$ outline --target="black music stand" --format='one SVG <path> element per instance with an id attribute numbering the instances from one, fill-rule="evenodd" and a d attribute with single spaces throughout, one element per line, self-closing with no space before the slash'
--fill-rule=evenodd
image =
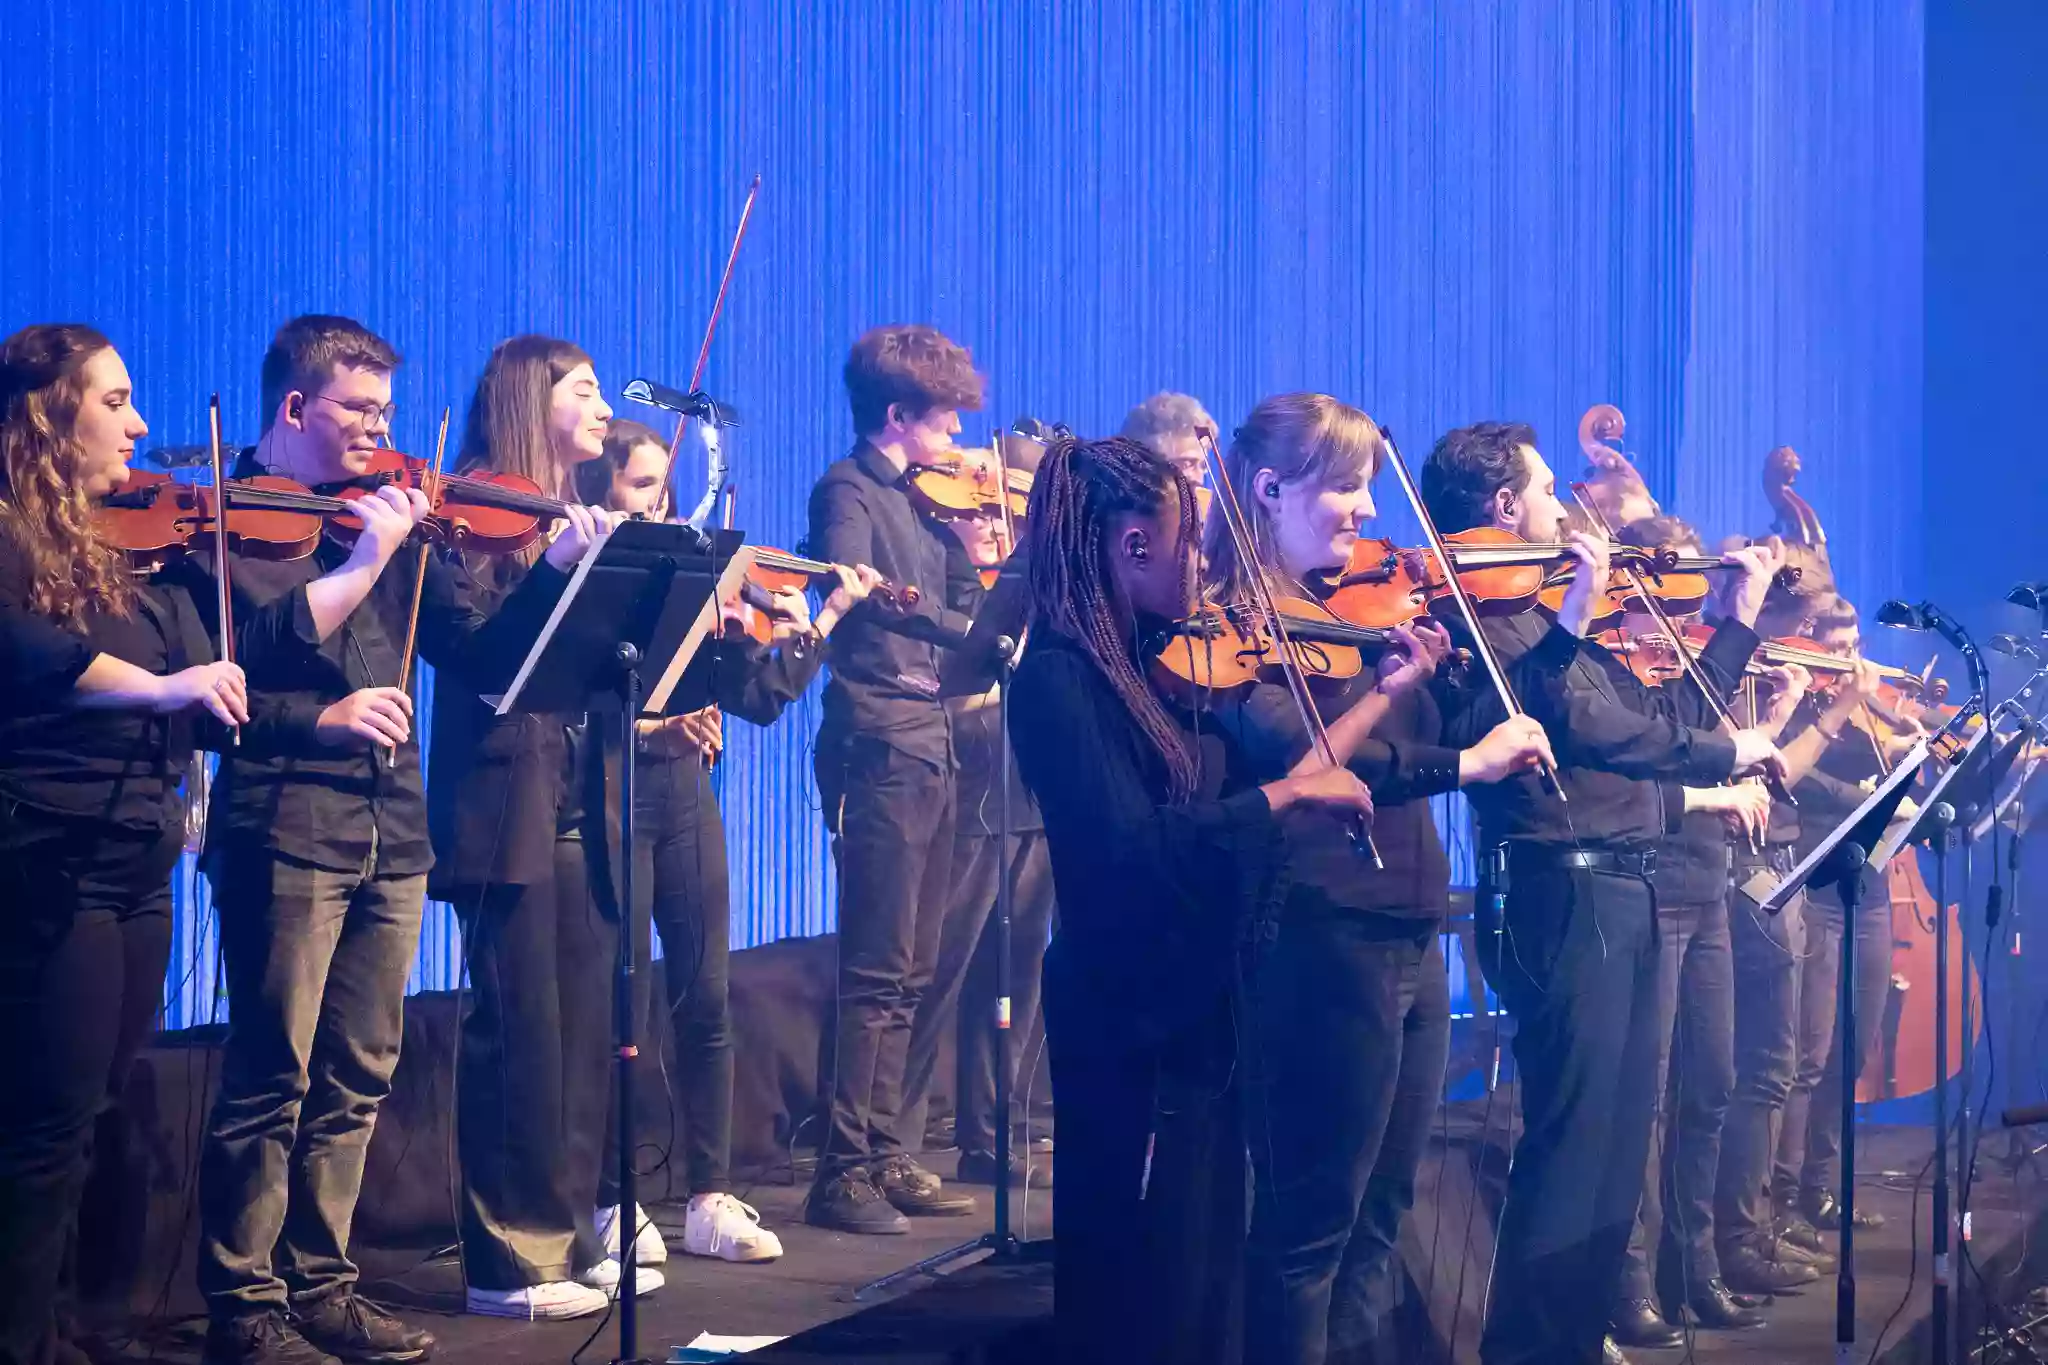
<path id="1" fill-rule="evenodd" d="M 1836 1302 L 1836 1359 L 1847 1359 L 1855 1344 L 1854 1211 L 1856 1081 L 1862 1065 L 1855 1024 L 1855 927 L 1865 869 L 1872 865 L 1870 851 L 1880 845 L 1909 784 L 1930 756 L 1929 742 L 1923 738 L 1855 811 L 1829 832 L 1784 879 L 1761 897 L 1753 896 L 1750 883 L 1737 891 L 1766 913 L 1779 914 L 1801 890 L 1835 887 L 1843 903 L 1844 925 L 1840 950 L 1838 1024 L 1843 1044 L 1841 1166 L 1839 1200 L 1841 1223 Z"/>
<path id="2" fill-rule="evenodd" d="M 605 535 L 583 559 L 506 693 L 495 702 L 496 713 L 581 713 L 616 716 L 621 734 L 620 930 L 615 980 L 616 1096 L 620 1210 L 619 1363 L 638 1362 L 637 1225 L 631 1221 L 637 1206 L 631 1060 L 637 1056 L 633 911 L 635 723 L 644 713 L 659 712 L 699 648 L 718 628 L 720 593 L 745 572 L 747 556 L 733 531 L 708 536 L 687 525 L 628 520 Z M 642 672 L 650 662 L 660 669 L 655 686 L 642 695 Z"/>

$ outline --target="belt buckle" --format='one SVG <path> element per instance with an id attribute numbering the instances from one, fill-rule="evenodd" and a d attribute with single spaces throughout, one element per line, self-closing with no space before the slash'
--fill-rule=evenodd
<path id="1" fill-rule="evenodd" d="M 1657 863 L 1657 851 L 1654 847 L 1643 851 L 1638 855 L 1640 867 L 1639 875 L 1645 879 L 1654 879 Z"/>

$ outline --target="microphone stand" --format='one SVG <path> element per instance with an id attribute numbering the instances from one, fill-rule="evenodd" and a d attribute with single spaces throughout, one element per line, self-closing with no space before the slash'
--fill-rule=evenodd
<path id="1" fill-rule="evenodd" d="M 997 836 L 997 885 L 993 919 L 996 942 L 998 990 L 994 1020 L 997 1036 L 994 1105 L 996 1115 L 993 1225 L 991 1231 L 940 1251 L 898 1271 L 862 1285 L 842 1296 L 842 1301 L 864 1302 L 907 1282 L 940 1274 L 948 1266 L 986 1250 L 989 1263 L 1017 1265 L 1043 1260 L 1049 1255 L 1049 1242 L 1023 1243 L 1011 1230 L 1010 1207 L 1013 1124 L 1010 1107 L 1014 1084 L 1011 1042 L 1012 908 L 1012 781 L 1013 749 L 1008 725 L 1010 685 L 1018 651 L 1017 640 L 1005 634 L 994 641 L 997 674 L 998 760 L 996 771 L 998 820 L 1001 828 Z"/>

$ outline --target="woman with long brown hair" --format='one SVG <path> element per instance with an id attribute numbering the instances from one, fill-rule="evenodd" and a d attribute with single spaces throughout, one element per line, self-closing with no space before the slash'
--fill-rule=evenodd
<path id="1" fill-rule="evenodd" d="M 80 325 L 35 325 L 0 342 L 0 673 L 8 680 L 0 702 L 0 1035 L 8 1039 L 12 1064 L 0 1140 L 0 1362 L 78 1359 L 59 1334 L 59 1277 L 75 1227 L 95 1118 L 118 1090 L 161 1002 L 171 934 L 170 874 L 185 838 L 180 779 L 195 746 L 191 717 L 202 710 L 228 725 L 249 721 L 242 670 L 213 660 L 206 632 L 188 596 L 144 583 L 94 531 L 93 503 L 125 484 L 134 443 L 149 430 L 134 406 L 127 367 L 104 335 Z"/>
<path id="2" fill-rule="evenodd" d="M 595 891 L 599 840 L 584 838 L 592 751 L 582 715 L 497 714 L 483 699 L 446 683 L 436 687 L 427 800 L 436 858 L 429 894 L 452 902 L 461 920 L 470 984 L 459 1049 L 457 1118 L 462 1188 L 458 1222 L 470 1313 L 531 1319 L 573 1317 L 601 1311 L 617 1282 L 617 1262 L 606 1259 L 591 1216 L 599 1185 L 610 993 L 587 983 L 606 980 L 617 928 L 601 911 Z M 610 413 L 587 353 L 564 340 L 520 335 L 496 347 L 470 402 L 459 468 L 521 474 L 570 505 L 567 535 L 590 539 L 613 521 L 610 513 L 574 505 L 574 467 L 601 456 Z M 525 554 L 469 562 L 486 611 L 529 575 L 562 572 L 536 547 Z M 641 1293 L 660 1287 L 660 1272 L 640 1270 Z"/>
<path id="3" fill-rule="evenodd" d="M 1292 808 L 1370 817 L 1372 802 L 1356 776 L 1312 760 L 1260 786 L 1200 695 L 1177 699 L 1154 686 L 1142 639 L 1190 611 L 1197 573 L 1193 490 L 1172 466 L 1142 445 L 1119 439 L 1056 442 L 1037 473 L 1022 548 L 1030 590 L 1030 643 L 1012 684 L 1009 720 L 1018 767 L 1042 809 L 1062 920 L 1045 960 L 1043 1005 L 1061 1125 L 1054 1161 L 1058 1196 L 1055 1301 L 1062 1361 L 1235 1361 L 1247 1182 L 1238 1098 L 1236 1028 L 1242 977 L 1285 892 L 1285 844 L 1277 816 Z"/>

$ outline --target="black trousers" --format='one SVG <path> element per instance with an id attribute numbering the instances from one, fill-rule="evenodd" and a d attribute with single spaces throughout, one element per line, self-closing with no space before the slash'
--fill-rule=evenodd
<path id="1" fill-rule="evenodd" d="M 1395 1360 L 1391 1335 L 1381 1339 L 1394 1303 L 1394 1248 L 1402 1217 L 1413 1204 L 1416 1178 L 1441 1096 L 1450 1033 L 1448 987 L 1437 922 L 1360 916 L 1289 919 L 1261 964 L 1244 1030 L 1248 1052 L 1247 1126 L 1256 1192 L 1247 1255 L 1246 1327 L 1262 1361 Z"/>
<path id="2" fill-rule="evenodd" d="M 1723 899 L 1707 903 L 1660 906 L 1656 1029 L 1659 1044 L 1655 1124 L 1639 1214 L 1629 1247 L 1622 1293 L 1627 1299 L 1654 1298 L 1654 1278 L 1685 1298 L 1720 1276 L 1714 1231 L 1714 1199 L 1723 1128 L 1735 1083 L 1733 967 L 1727 902 Z"/>
<path id="3" fill-rule="evenodd" d="M 1715 1196 L 1716 1252 L 1752 1245 L 1771 1234 L 1774 1222 L 1767 1198 L 1773 1160 L 1795 1068 L 1800 974 L 1807 949 L 1804 896 L 1796 897 L 1778 916 L 1765 915 L 1733 892 L 1728 900 L 1734 984 L 1734 1056 L 1736 1081 L 1724 1127 Z M 1737 884 L 1766 869 L 1775 880 L 1790 872 L 1794 860 L 1790 848 L 1769 849 L 1767 861 L 1737 858 L 1732 876 Z"/>
<path id="4" fill-rule="evenodd" d="M 1845 1042 L 1838 1020 L 1843 917 L 1838 891 L 1821 890 L 1808 902 L 1807 947 L 1799 982 L 1798 1058 L 1777 1152 L 1774 1187 L 1780 1200 L 1815 1200 L 1822 1194 L 1836 1192 L 1840 1176 L 1841 1112 Z M 1877 1043 L 1890 984 L 1892 937 L 1890 901 L 1881 877 L 1865 874 L 1854 933 L 1857 1038 L 1855 1044 L 1859 1071 Z"/>
<path id="5" fill-rule="evenodd" d="M 1046 969 L 1045 1003 L 1054 1092 L 1062 1116 L 1055 1156 L 1055 1359 L 1068 1365 L 1239 1365 L 1243 1358 L 1242 1271 L 1249 1194 L 1242 1119 L 1230 1052 L 1232 1020 L 1223 1001 L 1212 1024 L 1172 1049 L 1127 1052 L 1105 1047 L 1099 1026 L 1103 1004 L 1063 978 L 1054 944 Z"/>
<path id="6" fill-rule="evenodd" d="M 814 764 L 839 874 L 837 1019 L 828 1036 L 830 1054 L 821 1070 L 827 1126 L 820 1152 L 819 1178 L 906 1150 L 903 1116 L 910 1037 L 922 1000 L 934 978 L 940 935 L 950 898 L 954 817 L 954 771 L 898 751 L 874 736 L 821 734 Z"/>
<path id="7" fill-rule="evenodd" d="M 1482 1336 L 1481 1359 L 1488 1365 L 1581 1365 L 1599 1361 L 1636 1215 L 1650 1140 L 1657 1072 L 1656 903 L 1650 883 L 1631 876 L 1562 869 L 1518 858 L 1513 865 L 1498 964 L 1487 971 L 1516 1020 L 1514 1053 L 1520 1077 L 1523 1131 L 1515 1151 L 1498 1236 L 1491 1306 Z M 1493 938 L 1481 924 L 1481 944 Z"/>
<path id="8" fill-rule="evenodd" d="M 734 1059 L 729 997 L 730 922 L 728 869 L 722 820 L 706 768 L 693 757 L 640 764 L 636 794 L 635 936 L 638 962 L 648 963 L 650 922 L 658 930 L 665 955 L 666 1015 L 649 1019 L 647 972 L 636 975 L 636 1002 L 644 1052 L 635 1062 L 637 1090 L 658 1084 L 645 1030 L 672 1027 L 674 1072 L 671 1078 L 682 1104 L 678 1157 L 691 1195 L 729 1192 Z M 617 1140 L 607 1131 L 599 1203 L 608 1207 L 618 1202 Z M 669 1134 L 640 1134 L 641 1145 L 666 1144 Z M 607 1104 L 607 1119 L 615 1121 L 615 1104 Z"/>
<path id="9" fill-rule="evenodd" d="M 471 984 L 459 1042 L 456 1109 L 462 1174 L 458 1224 L 467 1284 L 478 1289 L 509 1290 L 571 1277 L 603 1259 L 592 1218 L 601 1174 L 612 1055 L 612 983 L 617 929 L 600 909 L 584 840 L 570 835 L 556 839 L 549 882 L 462 891 L 451 897 L 461 921 Z"/>
<path id="10" fill-rule="evenodd" d="M 62 1271 L 71 1255 L 97 1118 L 120 1097 L 132 1061 L 161 1007 L 171 935 L 170 875 L 182 844 L 182 828 L 132 832 L 18 808 L 0 808 L 0 1038 L 5 1038 L 10 1061 L 4 1105 L 0 1103 L 0 1365 L 43 1365 L 56 1357 L 64 1315 Z"/>
<path id="11" fill-rule="evenodd" d="M 215 1317 L 232 1318 L 296 1303 L 300 1308 L 351 1292 L 358 1273 L 348 1254 L 351 1227 L 378 1107 L 390 1090 L 402 1043 L 404 989 L 418 944 L 427 875 L 380 873 L 374 854 L 350 872 L 318 868 L 251 847 L 223 850 L 211 869 L 230 996 L 230 1031 L 200 1170 L 199 1282 Z"/>
<path id="12" fill-rule="evenodd" d="M 1018 1062 L 1039 1030 L 1040 979 L 1054 908 L 1050 862 L 1042 830 L 1008 835 L 1012 914 L 1011 1028 L 996 1028 L 997 1001 L 1005 993 L 998 972 L 999 943 L 994 912 L 998 879 L 998 838 L 971 815 L 956 827 L 952 857 L 952 891 L 936 954 L 934 976 L 913 1022 L 907 1057 L 903 1136 L 911 1149 L 920 1151 L 936 1064 L 946 1033 L 954 1032 L 956 1142 L 962 1152 L 993 1152 L 998 1119 L 994 1112 L 997 1056 L 1000 1049 L 1014 1081 Z M 1012 1090 L 1011 1121 L 1021 1122 L 1023 1099 Z"/>

